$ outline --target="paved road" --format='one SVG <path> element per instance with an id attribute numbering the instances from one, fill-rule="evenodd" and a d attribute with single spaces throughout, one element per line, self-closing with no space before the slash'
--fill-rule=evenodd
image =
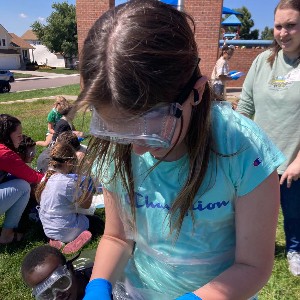
<path id="1" fill-rule="evenodd" d="M 24 78 L 16 79 L 15 82 L 11 83 L 11 92 L 30 90 L 57 87 L 73 84 L 77 84 L 81 81 L 79 75 L 62 75 L 62 78 L 58 75 L 54 76 L 48 76 L 40 77 Z"/>

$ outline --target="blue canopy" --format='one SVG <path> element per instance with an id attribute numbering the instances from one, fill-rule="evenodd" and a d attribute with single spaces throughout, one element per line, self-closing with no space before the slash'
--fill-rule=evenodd
<path id="1" fill-rule="evenodd" d="M 244 15 L 241 13 L 226 7 L 223 7 L 222 12 L 222 14 L 227 14 L 240 15 Z"/>
<path id="2" fill-rule="evenodd" d="M 238 26 L 242 24 L 240 20 L 234 15 L 230 15 L 229 17 L 224 20 L 221 24 L 224 26 Z"/>
<path id="3" fill-rule="evenodd" d="M 163 2 L 167 4 L 169 4 L 175 6 L 179 6 L 180 4 L 179 5 L 179 0 L 160 0 Z M 129 0 L 115 0 L 115 4 L 116 6 L 123 3 L 127 2 Z"/>
<path id="4" fill-rule="evenodd" d="M 172 6 L 177 6 L 179 4 L 178 1 L 179 0 L 160 0 L 163 2 L 167 4 L 174 5 Z"/>

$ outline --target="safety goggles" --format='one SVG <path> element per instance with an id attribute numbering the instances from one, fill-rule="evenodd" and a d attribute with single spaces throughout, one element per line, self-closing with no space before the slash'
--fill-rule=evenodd
<path id="1" fill-rule="evenodd" d="M 157 107 L 156 107 L 137 117 L 133 117 L 122 122 L 117 119 L 110 119 L 109 122 L 104 121 L 94 108 L 90 128 L 91 134 L 102 139 L 121 144 L 129 144 L 134 143 L 142 146 L 167 148 L 170 146 L 174 133 L 178 119 L 175 116 L 176 109 L 182 110 L 182 108 L 173 104 Z"/>
<path id="2" fill-rule="evenodd" d="M 33 296 L 38 300 L 53 300 L 57 299 L 57 293 L 60 292 L 62 293 L 65 292 L 71 287 L 72 283 L 72 275 L 70 271 L 68 269 L 67 265 L 62 265 L 64 266 L 60 266 L 46 279 L 33 288 L 32 293 Z"/>
<path id="3" fill-rule="evenodd" d="M 96 137 L 116 143 L 123 144 L 136 144 L 141 146 L 157 148 L 170 148 L 177 122 L 181 118 L 182 112 L 182 106 L 192 90 L 194 90 L 195 102 L 199 101 L 199 95 L 197 91 L 193 89 L 194 86 L 199 77 L 196 70 L 200 59 L 198 59 L 196 67 L 192 76 L 180 94 L 176 102 L 156 106 L 144 113 L 138 116 L 124 119 L 121 120 L 117 118 L 110 117 L 109 120 L 104 120 L 97 112 L 94 107 L 90 128 L 90 133 Z"/>

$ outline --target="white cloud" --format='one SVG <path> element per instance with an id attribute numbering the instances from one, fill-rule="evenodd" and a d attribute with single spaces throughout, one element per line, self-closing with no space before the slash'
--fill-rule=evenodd
<path id="1" fill-rule="evenodd" d="M 21 13 L 18 15 L 22 18 L 27 18 L 29 16 L 25 15 L 27 14 Z"/>
<path id="2" fill-rule="evenodd" d="M 38 19 L 40 22 L 44 22 L 45 20 L 45 18 L 43 17 L 38 17 Z"/>

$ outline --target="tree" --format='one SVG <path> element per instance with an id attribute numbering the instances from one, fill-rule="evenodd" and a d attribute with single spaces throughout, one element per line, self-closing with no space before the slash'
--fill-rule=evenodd
<path id="1" fill-rule="evenodd" d="M 243 8 L 239 8 L 235 9 L 234 10 L 239 12 L 243 14 L 242 16 L 240 15 L 237 16 L 241 22 L 242 23 L 241 28 L 239 34 L 241 39 L 249 40 L 254 39 L 258 39 L 259 34 L 259 30 L 257 29 L 250 31 L 250 29 L 254 26 L 254 22 L 252 18 L 251 19 L 252 16 L 248 9 L 244 6 L 241 7 Z"/>
<path id="2" fill-rule="evenodd" d="M 264 40 L 273 40 L 274 38 L 273 32 L 273 28 L 269 28 L 267 25 L 261 33 L 261 39 Z"/>
<path id="3" fill-rule="evenodd" d="M 66 1 L 61 3 L 55 3 L 51 6 L 54 10 L 51 14 L 46 20 L 47 22 L 47 26 L 37 21 L 32 24 L 31 27 L 33 31 L 37 36 L 40 41 L 53 53 L 59 53 L 63 56 L 66 61 L 74 56 L 78 56 L 78 42 L 77 33 L 76 10 L 75 5 L 69 4 Z"/>

